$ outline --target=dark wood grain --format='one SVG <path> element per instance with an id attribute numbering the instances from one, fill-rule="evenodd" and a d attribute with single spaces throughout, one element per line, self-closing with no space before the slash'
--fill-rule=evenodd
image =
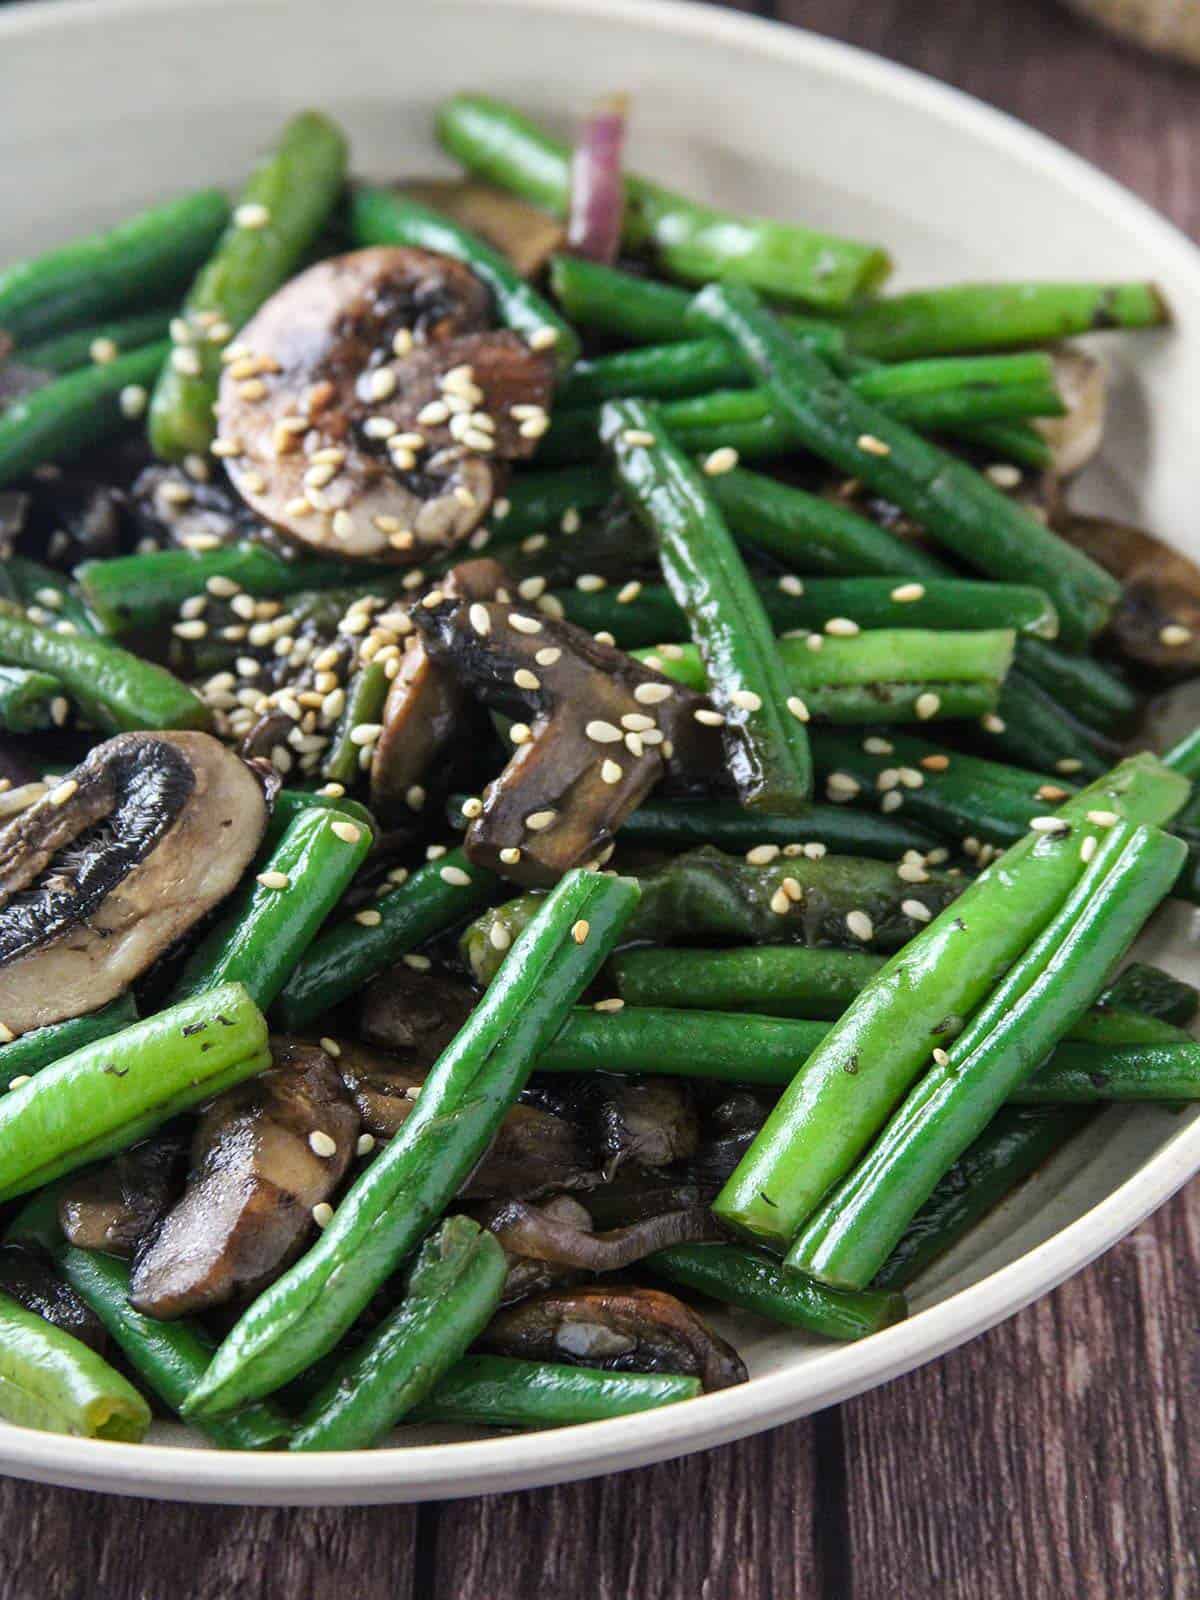
<path id="1" fill-rule="evenodd" d="M 0 1600 L 487 1600 L 531 1600 L 542 1595 L 597 1600 L 1130 1600 L 1195 1600 L 1200 1594 L 1200 1448 L 1194 1439 L 1200 1408 L 1200 1192 L 1194 1189 L 1056 1294 L 935 1365 L 826 1415 L 706 1455 L 585 1484 L 433 1507 L 305 1511 L 240 1510 L 111 1499 L 0 1480 Z M 862 46 L 951 82 L 1048 132 L 1124 181 L 1192 234 L 1200 237 L 1200 183 L 1193 177 L 1200 76 L 1117 45 L 1043 0 L 741 0 L 737 9 L 771 15 Z"/>

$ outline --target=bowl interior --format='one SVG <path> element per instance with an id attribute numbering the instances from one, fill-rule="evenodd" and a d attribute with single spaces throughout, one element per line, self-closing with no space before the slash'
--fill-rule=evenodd
<path id="1" fill-rule="evenodd" d="M 12 260 L 195 184 L 234 183 L 286 114 L 309 103 L 331 110 L 350 131 L 356 169 L 377 176 L 447 170 L 431 139 L 431 110 L 442 96 L 465 85 L 497 92 L 557 125 L 603 90 L 630 89 L 636 109 L 629 164 L 717 202 L 885 241 L 897 260 L 897 286 L 967 278 L 1153 276 L 1165 286 L 1179 322 L 1173 334 L 1096 342 L 1111 355 L 1115 380 L 1105 463 L 1081 486 L 1081 500 L 1139 519 L 1199 556 L 1190 470 L 1200 447 L 1200 266 L 1184 240 L 1128 197 L 1057 149 L 953 93 L 841 47 L 692 6 L 519 0 L 340 0 L 260 0 L 66 4 L 9 8 L 0 22 L 0 261 Z M 412 1449 L 371 1456 L 373 1477 L 307 1463 L 232 1463 L 219 1480 L 154 1450 L 105 1477 L 108 1450 L 59 1441 L 41 1451 L 0 1425 L 0 1457 L 11 1470 L 102 1486 L 226 1498 L 389 1498 L 516 1485 L 677 1453 L 811 1409 L 943 1348 L 1036 1292 L 1010 1272 L 989 1311 L 959 1294 L 1083 1217 L 1174 1144 L 1172 1176 L 1152 1191 L 1131 1183 L 1105 1215 L 1103 1238 L 1077 1229 L 1054 1271 L 1062 1277 L 1135 1220 L 1200 1162 L 1200 1134 L 1188 1119 L 1150 1108 L 1109 1112 L 919 1282 L 905 1345 L 842 1351 L 742 1316 L 721 1319 L 759 1381 L 737 1396 L 696 1402 L 669 1423 L 652 1417 L 576 1430 L 549 1443 L 491 1438 L 468 1457 Z M 1154 956 L 1185 977 L 1197 975 L 1188 911 L 1173 906 L 1147 937 Z M 159 1442 L 192 1445 L 182 1429 L 162 1426 Z M 470 1436 L 409 1430 L 404 1443 Z"/>

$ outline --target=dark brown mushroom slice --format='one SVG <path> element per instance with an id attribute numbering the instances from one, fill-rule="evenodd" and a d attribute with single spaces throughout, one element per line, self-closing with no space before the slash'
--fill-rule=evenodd
<path id="1" fill-rule="evenodd" d="M 639 1080 L 614 1080 L 599 1087 L 596 1120 L 600 1161 L 608 1177 L 625 1164 L 659 1169 L 693 1157 L 700 1143 L 700 1123 L 693 1098 L 685 1081 L 666 1078 Z"/>
<path id="2" fill-rule="evenodd" d="M 58 1277 L 51 1265 L 40 1253 L 14 1244 L 0 1245 L 0 1293 L 6 1294 L 23 1307 L 102 1354 L 107 1348 L 108 1336 L 101 1322 L 71 1286 Z"/>
<path id="3" fill-rule="evenodd" d="M 593 1230 L 590 1217 L 582 1205 L 573 1207 L 579 1215 L 564 1215 L 561 1209 L 537 1205 L 525 1200 L 504 1200 L 482 1210 L 477 1216 L 511 1255 L 598 1274 L 623 1270 L 655 1251 L 678 1245 L 717 1240 L 720 1236 L 707 1205 L 699 1204 L 689 1209 L 665 1212 L 622 1227 L 598 1233 Z"/>
<path id="4" fill-rule="evenodd" d="M 188 1139 L 181 1133 L 171 1131 L 141 1143 L 106 1162 L 72 1175 L 59 1195 L 58 1218 L 64 1235 L 72 1245 L 129 1258 L 157 1226 L 182 1189 L 187 1163 Z"/>
<path id="5" fill-rule="evenodd" d="M 374 247 L 320 262 L 279 289 L 242 330 L 222 375 L 217 412 L 221 449 L 232 484 L 253 511 L 294 540 L 350 558 L 409 564 L 463 541 L 488 513 L 508 460 L 529 455 L 536 446 L 538 420 L 550 404 L 555 376 L 552 357 L 534 352 L 511 330 L 486 330 L 491 297 L 473 273 L 458 261 L 417 249 Z"/>
<path id="6" fill-rule="evenodd" d="M 463 1187 L 461 1195 L 468 1199 L 531 1198 L 555 1189 L 586 1186 L 598 1181 L 587 1140 L 572 1120 L 537 1105 L 518 1103 L 508 1111 L 490 1147 Z M 413 1108 L 424 1082 L 425 1067 L 341 1038 L 338 1067 L 358 1109 L 364 1128 L 378 1139 L 393 1138 Z"/>
<path id="7" fill-rule="evenodd" d="M 481 814 L 472 821 L 465 838 L 466 853 L 473 862 L 530 887 L 553 885 L 566 870 L 604 858 L 623 820 L 672 767 L 716 773 L 723 769 L 716 732 L 695 720 L 707 701 L 578 627 L 510 600 L 501 567 L 486 559 L 454 568 L 457 592 L 442 586 L 427 593 L 411 612 L 436 663 L 443 663 L 489 708 L 519 719 L 520 740 L 506 768 L 484 793 Z M 490 581 L 494 599 L 469 602 L 458 597 L 468 586 L 485 588 Z"/>
<path id="8" fill-rule="evenodd" d="M 1108 380 L 1104 364 L 1092 354 L 1075 346 L 1061 344 L 1051 351 L 1056 386 L 1066 407 L 1064 416 L 1036 418 L 1033 425 L 1052 449 L 1052 472 L 1061 478 L 1070 477 L 1079 471 L 1093 458 L 1101 444 L 1106 420 Z"/>
<path id="9" fill-rule="evenodd" d="M 456 179 L 407 180 L 396 186 L 398 192 L 453 219 L 501 252 L 524 278 L 535 278 L 565 243 L 565 230 L 561 222 L 502 189 L 472 178 Z"/>
<path id="10" fill-rule="evenodd" d="M 474 1005 L 474 992 L 465 984 L 448 977 L 415 971 L 401 960 L 370 982 L 363 993 L 359 1011 L 359 1032 L 366 1041 L 388 1051 L 399 1052 L 415 1064 L 429 1066 L 462 1028 Z"/>
<path id="11" fill-rule="evenodd" d="M 131 1301 L 137 1310 L 165 1320 L 226 1303 L 239 1291 L 263 1286 L 295 1256 L 314 1229 L 313 1208 L 334 1194 L 354 1153 L 360 1120 L 329 1054 L 314 1046 L 276 1039 L 272 1041 L 273 1067 L 214 1100 L 200 1120 L 192 1144 L 192 1168 L 185 1193 L 137 1255 L 131 1279 Z"/>
<path id="12" fill-rule="evenodd" d="M 736 1351 L 685 1304 L 664 1291 L 619 1285 L 597 1284 L 545 1292 L 498 1312 L 478 1341 L 479 1349 L 526 1359 L 558 1361 L 613 1370 L 677 1373 L 699 1377 L 705 1390 L 710 1392 L 745 1381 L 748 1374 Z"/>
<path id="13" fill-rule="evenodd" d="M 1055 531 L 1098 563 L 1121 582 L 1123 593 L 1109 625 L 1109 632 L 1124 656 L 1135 662 L 1159 670 L 1193 672 L 1200 666 L 1200 567 L 1188 557 L 1145 530 L 1110 518 L 1065 511 L 1054 522 Z"/>
<path id="14" fill-rule="evenodd" d="M 448 665 L 434 662 L 420 633 L 408 636 L 399 669 L 390 686 L 382 717 L 382 731 L 375 745 L 370 772 L 371 807 L 384 821 L 405 815 L 412 786 L 420 786 L 463 734 L 472 710 L 464 688 Z M 455 567 L 440 583 L 441 592 L 468 602 L 491 599 L 503 577 L 502 569 L 492 562 L 472 562 Z"/>
<path id="15" fill-rule="evenodd" d="M 210 735 L 196 732 L 124 733 L 96 747 L 67 777 L 0 831 L 0 1021 L 14 1035 L 98 1009 L 123 991 L 169 947 L 235 887 L 259 845 L 268 819 L 263 787 L 254 771 Z"/>

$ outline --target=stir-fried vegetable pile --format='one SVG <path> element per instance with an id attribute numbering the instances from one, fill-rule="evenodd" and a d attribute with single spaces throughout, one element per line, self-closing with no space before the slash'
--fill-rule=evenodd
<path id="1" fill-rule="evenodd" d="M 439 108 L 436 134 L 467 177 L 372 186 L 348 180 L 346 139 L 322 114 L 296 116 L 232 202 L 208 189 L 0 273 L 0 1417 L 95 1438 L 141 1439 L 154 1405 L 186 1418 L 224 1449 L 370 1447 L 404 1418 L 531 1428 L 621 1416 L 745 1380 L 742 1358 L 709 1320 L 714 1302 L 834 1340 L 874 1335 L 906 1315 L 906 1287 L 1109 1102 L 1200 1099 L 1199 992 L 1124 957 L 1164 897 L 1200 898 L 1200 732 L 1160 760 L 1139 746 L 1144 704 L 1200 667 L 1200 572 L 1147 533 L 1071 510 L 1067 486 L 1103 442 L 1104 352 L 1074 336 L 1159 327 L 1168 312 L 1149 284 L 967 284 L 881 297 L 882 248 L 713 209 L 624 170 L 625 102 L 596 107 L 569 151 L 511 107 L 464 95 Z"/>

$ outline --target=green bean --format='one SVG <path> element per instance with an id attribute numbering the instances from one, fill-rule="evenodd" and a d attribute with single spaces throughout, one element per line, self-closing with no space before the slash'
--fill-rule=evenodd
<path id="1" fill-rule="evenodd" d="M 945 564 L 918 546 L 900 538 L 879 525 L 835 502 L 741 468 L 712 477 L 708 486 L 739 542 L 768 552 L 795 572 L 832 576 L 872 575 L 922 581 L 952 576 Z"/>
<path id="2" fill-rule="evenodd" d="M 1104 626 L 1120 592 L 1115 579 L 1028 514 L 976 472 L 857 395 L 816 356 L 788 334 L 747 289 L 714 285 L 697 296 L 688 315 L 699 328 L 718 328 L 735 339 L 745 359 L 768 388 L 774 406 L 786 416 L 811 451 L 858 478 L 911 514 L 934 536 L 969 563 L 997 579 L 1027 583 L 1044 590 L 1058 612 L 1063 642 L 1079 646 Z"/>
<path id="3" fill-rule="evenodd" d="M 131 995 L 125 994 L 99 1010 L 31 1031 L 0 1047 L 0 1091 L 7 1090 L 15 1080 L 32 1076 L 62 1058 L 87 1045 L 120 1031 L 137 1020 L 137 1010 Z"/>
<path id="4" fill-rule="evenodd" d="M 260 847 L 259 861 L 276 848 L 288 828 L 301 813 L 316 809 L 341 813 L 343 818 L 361 826 L 374 835 L 378 830 L 378 825 L 367 807 L 337 790 L 341 786 L 333 785 L 329 792 L 286 789 L 281 789 L 276 796 L 267 828 Z"/>
<path id="5" fill-rule="evenodd" d="M 637 344 L 676 343 L 689 339 L 686 317 L 691 295 L 686 289 L 575 256 L 557 255 L 551 259 L 549 274 L 550 288 L 574 325 Z M 829 350 L 843 350 L 844 338 L 836 324 L 789 317 L 786 324 L 799 335 L 817 337 Z"/>
<path id="6" fill-rule="evenodd" d="M 644 1265 L 669 1281 L 782 1324 L 839 1340 L 852 1340 L 869 1336 L 906 1318 L 907 1306 L 902 1293 L 875 1289 L 848 1291 L 833 1288 L 783 1268 L 765 1252 L 733 1244 L 695 1244 L 671 1247 L 648 1256 Z"/>
<path id="7" fill-rule="evenodd" d="M 573 466 L 557 470 L 521 473 L 514 477 L 507 489 L 504 503 L 498 502 L 493 507 L 491 518 L 494 541 L 506 544 L 524 536 L 560 526 L 563 516 L 568 513 L 580 513 L 600 509 L 611 500 L 615 492 L 615 485 L 607 463 L 595 465 Z"/>
<path id="8" fill-rule="evenodd" d="M 708 676 L 710 696 L 723 719 L 723 738 L 728 768 L 744 805 L 777 813 L 802 810 L 811 791 L 811 764 L 805 727 L 806 709 L 793 697 L 769 621 L 722 516 L 689 462 L 663 435 L 656 412 L 636 400 L 607 403 L 600 430 L 613 458 L 622 491 L 643 524 L 657 536 L 662 571 L 678 604 L 685 611 Z"/>
<path id="9" fill-rule="evenodd" d="M 1144 1102 L 1163 1103 L 1200 1100 L 1200 1045 L 1190 1039 L 1185 1042 L 1169 1044 L 1141 1044 L 1097 1050 L 1094 1046 L 1067 1042 L 1058 1046 L 1048 1066 L 1023 1083 L 1009 1097 L 1013 1104 L 1083 1104 Z"/>
<path id="10" fill-rule="evenodd" d="M 1139 710 L 1142 698 L 1124 681 L 1100 662 L 1090 656 L 1069 654 L 1039 637 L 1018 640 L 1017 662 L 1024 676 L 1036 683 L 1042 691 L 1069 709 L 1071 714 L 1090 726 L 1106 732 L 1129 725 Z"/>
<path id="11" fill-rule="evenodd" d="M 103 732 L 207 728 L 211 715 L 205 703 L 166 669 L 143 660 L 105 640 L 79 635 L 64 635 L 42 628 L 0 607 L 0 662 L 46 673 L 58 679 L 86 718 Z"/>
<path id="12" fill-rule="evenodd" d="M 0 271 L 0 327 L 22 343 L 53 336 L 65 329 L 169 294 L 182 287 L 208 253 L 228 219 L 229 205 L 220 191 L 208 188 L 152 208 L 106 232 L 94 234 Z"/>
<path id="13" fill-rule="evenodd" d="M 38 1071 L 27 1083 L 9 1089 L 0 1101 L 0 1202 L 33 1190 L 78 1167 L 121 1150 L 172 1117 L 269 1065 L 265 1021 L 242 987 L 231 983 L 173 1007 L 82 1047 Z"/>
<path id="14" fill-rule="evenodd" d="M 220 378 L 222 344 L 209 337 L 212 326 L 221 323 L 236 333 L 271 295 L 297 270 L 324 226 L 342 190 L 346 160 L 346 142 L 340 130 L 320 113 L 308 111 L 291 118 L 274 149 L 265 156 L 244 186 L 230 223 L 191 285 L 181 314 L 191 336 L 172 353 L 151 398 L 149 430 L 153 451 L 164 459 L 179 459 L 189 452 L 205 453 L 214 437 L 213 408 Z"/>
<path id="15" fill-rule="evenodd" d="M 408 1413 L 409 1421 L 466 1423 L 505 1427 L 543 1428 L 570 1425 L 633 1414 L 699 1396 L 701 1389 L 700 1379 L 677 1374 L 615 1372 L 487 1355 L 467 1355 L 444 1375 L 429 1395 Z"/>
<path id="16" fill-rule="evenodd" d="M 458 259 L 471 268 L 492 293 L 499 314 L 504 323 L 537 348 L 552 347 L 559 370 L 568 371 L 580 351 L 578 336 L 557 310 L 536 291 L 498 251 L 442 213 L 388 189 L 360 185 L 352 194 L 350 209 L 351 229 L 358 245 L 408 245 L 426 249 Z"/>
<path id="17" fill-rule="evenodd" d="M 1135 962 L 1125 969 L 1101 998 L 1101 1004 L 1127 1008 L 1181 1027 L 1187 1027 L 1195 1018 L 1200 1007 L 1200 989 L 1146 963 Z"/>
<path id="18" fill-rule="evenodd" d="M 1053 466 L 1053 451 L 1032 422 L 1018 418 L 959 424 L 946 430 L 959 442 L 987 452 L 994 462 L 1016 464 L 1038 472 L 1047 471 Z"/>
<path id="19" fill-rule="evenodd" d="M 222 916 L 193 952 L 172 992 L 172 1001 L 184 1000 L 230 982 L 241 983 L 259 1008 L 267 1011 L 345 891 L 372 845 L 372 832 L 344 813 L 313 807 L 297 814 L 271 853 L 265 868 L 235 894 Z"/>
<path id="20" fill-rule="evenodd" d="M 338 1342 L 383 1282 L 406 1257 L 451 1200 L 481 1156 L 536 1061 L 606 957 L 637 900 L 637 886 L 625 879 L 573 871 L 547 896 L 541 913 L 513 947 L 503 971 L 425 1078 L 420 1096 L 396 1136 L 353 1184 L 317 1244 L 254 1303 L 231 1332 L 187 1405 L 188 1415 L 217 1414 L 279 1388 Z"/>
<path id="21" fill-rule="evenodd" d="M 144 1437 L 151 1420 L 150 1408 L 135 1389 L 91 1348 L 0 1291 L 0 1416 L 17 1425 L 63 1434 L 136 1443 Z"/>
<path id="22" fill-rule="evenodd" d="M 85 562 L 75 572 L 84 600 L 109 634 L 148 628 L 175 618 L 182 602 L 206 593 L 213 578 L 221 589 L 229 581 L 250 595 L 272 598 L 345 583 L 352 574 L 347 563 L 332 559 L 288 558 L 258 543 L 240 542 L 210 552 L 175 548 Z M 368 586 L 381 575 L 380 569 L 364 568 L 361 575 Z"/>
<path id="23" fill-rule="evenodd" d="M 1046 344 L 1099 329 L 1139 329 L 1159 326 L 1169 320 L 1169 311 L 1159 290 L 1150 283 L 1031 283 L 963 284 L 911 292 L 852 307 L 842 323 L 852 350 L 889 362 L 937 354 Z"/>
<path id="24" fill-rule="evenodd" d="M 1058 620 L 1041 591 L 1021 586 L 943 579 L 917 584 L 898 578 L 816 578 L 802 582 L 790 574 L 782 581 L 755 581 L 761 602 L 777 634 L 801 628 L 820 630 L 832 619 L 849 619 L 861 629 L 954 630 L 1009 629 L 1052 637 Z M 628 650 L 684 636 L 684 616 L 665 586 L 644 584 L 634 599 L 618 599 L 618 589 L 553 591 L 567 619 L 594 632 L 602 629 L 612 633 L 619 647 Z"/>
<path id="25" fill-rule="evenodd" d="M 55 1265 L 63 1277 L 96 1315 L 137 1374 L 160 1399 L 177 1412 L 188 1392 L 200 1379 L 211 1358 L 213 1343 L 200 1325 L 189 1320 L 163 1321 L 137 1313 L 129 1302 L 130 1269 L 124 1262 L 101 1252 L 68 1247 L 56 1252 Z M 222 1418 L 198 1419 L 197 1427 L 222 1449 L 266 1450 L 288 1438 L 292 1425 L 288 1418 L 269 1404 L 257 1403 Z"/>
<path id="26" fill-rule="evenodd" d="M 45 730 L 56 725 L 53 708 L 56 701 L 66 704 L 63 694 L 63 687 L 59 680 L 47 674 L 18 667 L 0 667 L 0 728 L 9 733 L 19 734 Z"/>
<path id="27" fill-rule="evenodd" d="M 499 883 L 494 875 L 469 863 L 460 849 L 417 869 L 410 878 L 367 909 L 331 926 L 314 941 L 280 993 L 277 1009 L 283 1028 L 295 1032 L 352 993 L 391 962 L 479 911 L 495 894 Z"/>
<path id="28" fill-rule="evenodd" d="M 365 1449 L 378 1441 L 452 1369 L 489 1320 L 499 1302 L 507 1272 L 507 1259 L 495 1236 L 464 1215 L 447 1218 L 423 1246 L 410 1273 L 402 1302 L 334 1371 L 302 1416 L 289 1447 L 294 1450 Z"/>
<path id="29" fill-rule="evenodd" d="M 625 174 L 623 238 L 628 246 L 651 248 L 660 266 L 671 275 L 699 283 L 718 278 L 748 282 L 780 298 L 808 302 L 824 307 L 842 307 L 886 277 L 891 262 L 881 248 L 781 222 L 747 218 L 691 201 L 643 178 Z M 515 109 L 481 96 L 456 95 L 438 107 L 436 134 L 445 149 L 474 173 L 558 214 L 566 216 L 570 187 L 568 151 Z"/>
<path id="30" fill-rule="evenodd" d="M 843 855 L 859 855 L 893 862 L 910 849 L 923 853 L 937 847 L 938 837 L 906 819 L 849 811 L 843 806 L 813 804 L 800 819 L 750 813 L 730 801 L 662 801 L 652 796 L 621 826 L 621 842 L 663 846 L 678 850 L 709 843 L 726 852 L 742 852 L 760 845 L 778 844 L 786 857 L 799 854 L 802 843 L 810 843 Z"/>
<path id="31" fill-rule="evenodd" d="M 165 344 L 157 343 L 141 347 L 106 364 L 89 366 L 61 377 L 8 405 L 0 416 L 0 485 L 6 484 L 43 464 L 67 461 L 120 432 L 130 422 L 127 413 L 128 392 L 143 390 L 155 381 L 169 350 Z"/>
<path id="32" fill-rule="evenodd" d="M 597 405 L 608 399 L 632 397 L 670 399 L 725 388 L 743 387 L 748 381 L 735 349 L 722 339 L 699 339 L 644 346 L 577 362 L 557 399 L 567 409 Z M 815 324 L 801 335 L 826 356 L 837 356 L 845 343 L 837 328 Z M 1047 376 L 1044 368 L 1023 367 L 1022 381 Z M 688 295 L 679 291 L 685 313 Z"/>
<path id="33" fill-rule="evenodd" d="M 1100 838 L 1103 831 L 1087 814 L 1111 811 L 1129 821 L 1154 824 L 1167 821 L 1185 798 L 1184 782 L 1150 755 L 1132 758 L 1066 802 L 1055 814 L 1058 830 L 1027 833 L 965 890 L 962 896 L 889 962 L 855 1001 L 782 1098 L 717 1200 L 713 1211 L 722 1221 L 758 1238 L 787 1245 L 830 1187 L 846 1176 L 927 1061 L 930 1049 L 977 1005 L 1058 911 L 1085 869 L 1079 852 L 1084 838 Z"/>
<path id="34" fill-rule="evenodd" d="M 6 598 L 12 598 L 25 609 L 30 620 L 44 626 L 52 626 L 56 632 L 94 634 L 98 631 L 76 586 L 55 570 L 27 557 L 14 555 L 7 558 L 0 566 L 6 588 Z"/>
<path id="35" fill-rule="evenodd" d="M 1019 664 L 1015 666 L 1001 688 L 995 719 L 984 724 L 981 736 L 989 749 L 1019 765 L 1052 765 L 1058 770 L 1067 770 L 1059 765 L 1066 762 L 1070 771 L 1091 778 L 1099 776 L 1107 767 L 1111 751 L 1117 748 L 1074 719 L 1067 709 L 1022 671 Z"/>
<path id="36" fill-rule="evenodd" d="M 1174 744 L 1163 757 L 1164 764 L 1179 772 L 1193 782 L 1200 780 L 1200 727 L 1197 727 Z"/>
<path id="37" fill-rule="evenodd" d="M 731 949 L 631 949 L 614 956 L 608 970 L 618 996 L 631 1006 L 683 1008 L 744 1012 L 769 1008 L 774 1015 L 807 1019 L 840 1017 L 884 965 L 884 957 L 863 950 L 794 946 L 761 946 Z"/>
<path id="38" fill-rule="evenodd" d="M 42 372 L 64 374 L 93 363 L 104 364 L 118 355 L 167 338 L 172 312 L 167 308 L 135 313 L 120 319 L 73 330 L 21 350 L 21 363 Z"/>
<path id="39" fill-rule="evenodd" d="M 1090 1109 L 1077 1106 L 1030 1107 L 1009 1105 L 1002 1109 L 983 1132 L 940 1181 L 874 1279 L 874 1286 L 883 1289 L 904 1289 L 975 1226 L 991 1210 L 1091 1120 Z"/>
<path id="40" fill-rule="evenodd" d="M 354 734 L 359 725 L 377 725 L 381 723 L 390 684 L 383 661 L 372 660 L 361 665 L 354 671 L 347 688 L 345 706 L 322 762 L 322 777 L 327 781 L 345 784 L 355 782 L 362 770 L 361 755 L 370 748 L 355 743 Z"/>
<path id="41" fill-rule="evenodd" d="M 1157 829 L 1118 823 L 1102 841 L 1082 875 L 1062 905 L 897 1110 L 866 1157 L 809 1217 L 787 1256 L 787 1266 L 842 1287 L 865 1287 L 873 1278 L 939 1180 L 983 1130 L 1007 1097 L 1016 1091 L 1040 1059 L 1085 1011 L 1102 986 L 1105 971 L 1122 956 L 1177 876 L 1185 846 Z"/>

